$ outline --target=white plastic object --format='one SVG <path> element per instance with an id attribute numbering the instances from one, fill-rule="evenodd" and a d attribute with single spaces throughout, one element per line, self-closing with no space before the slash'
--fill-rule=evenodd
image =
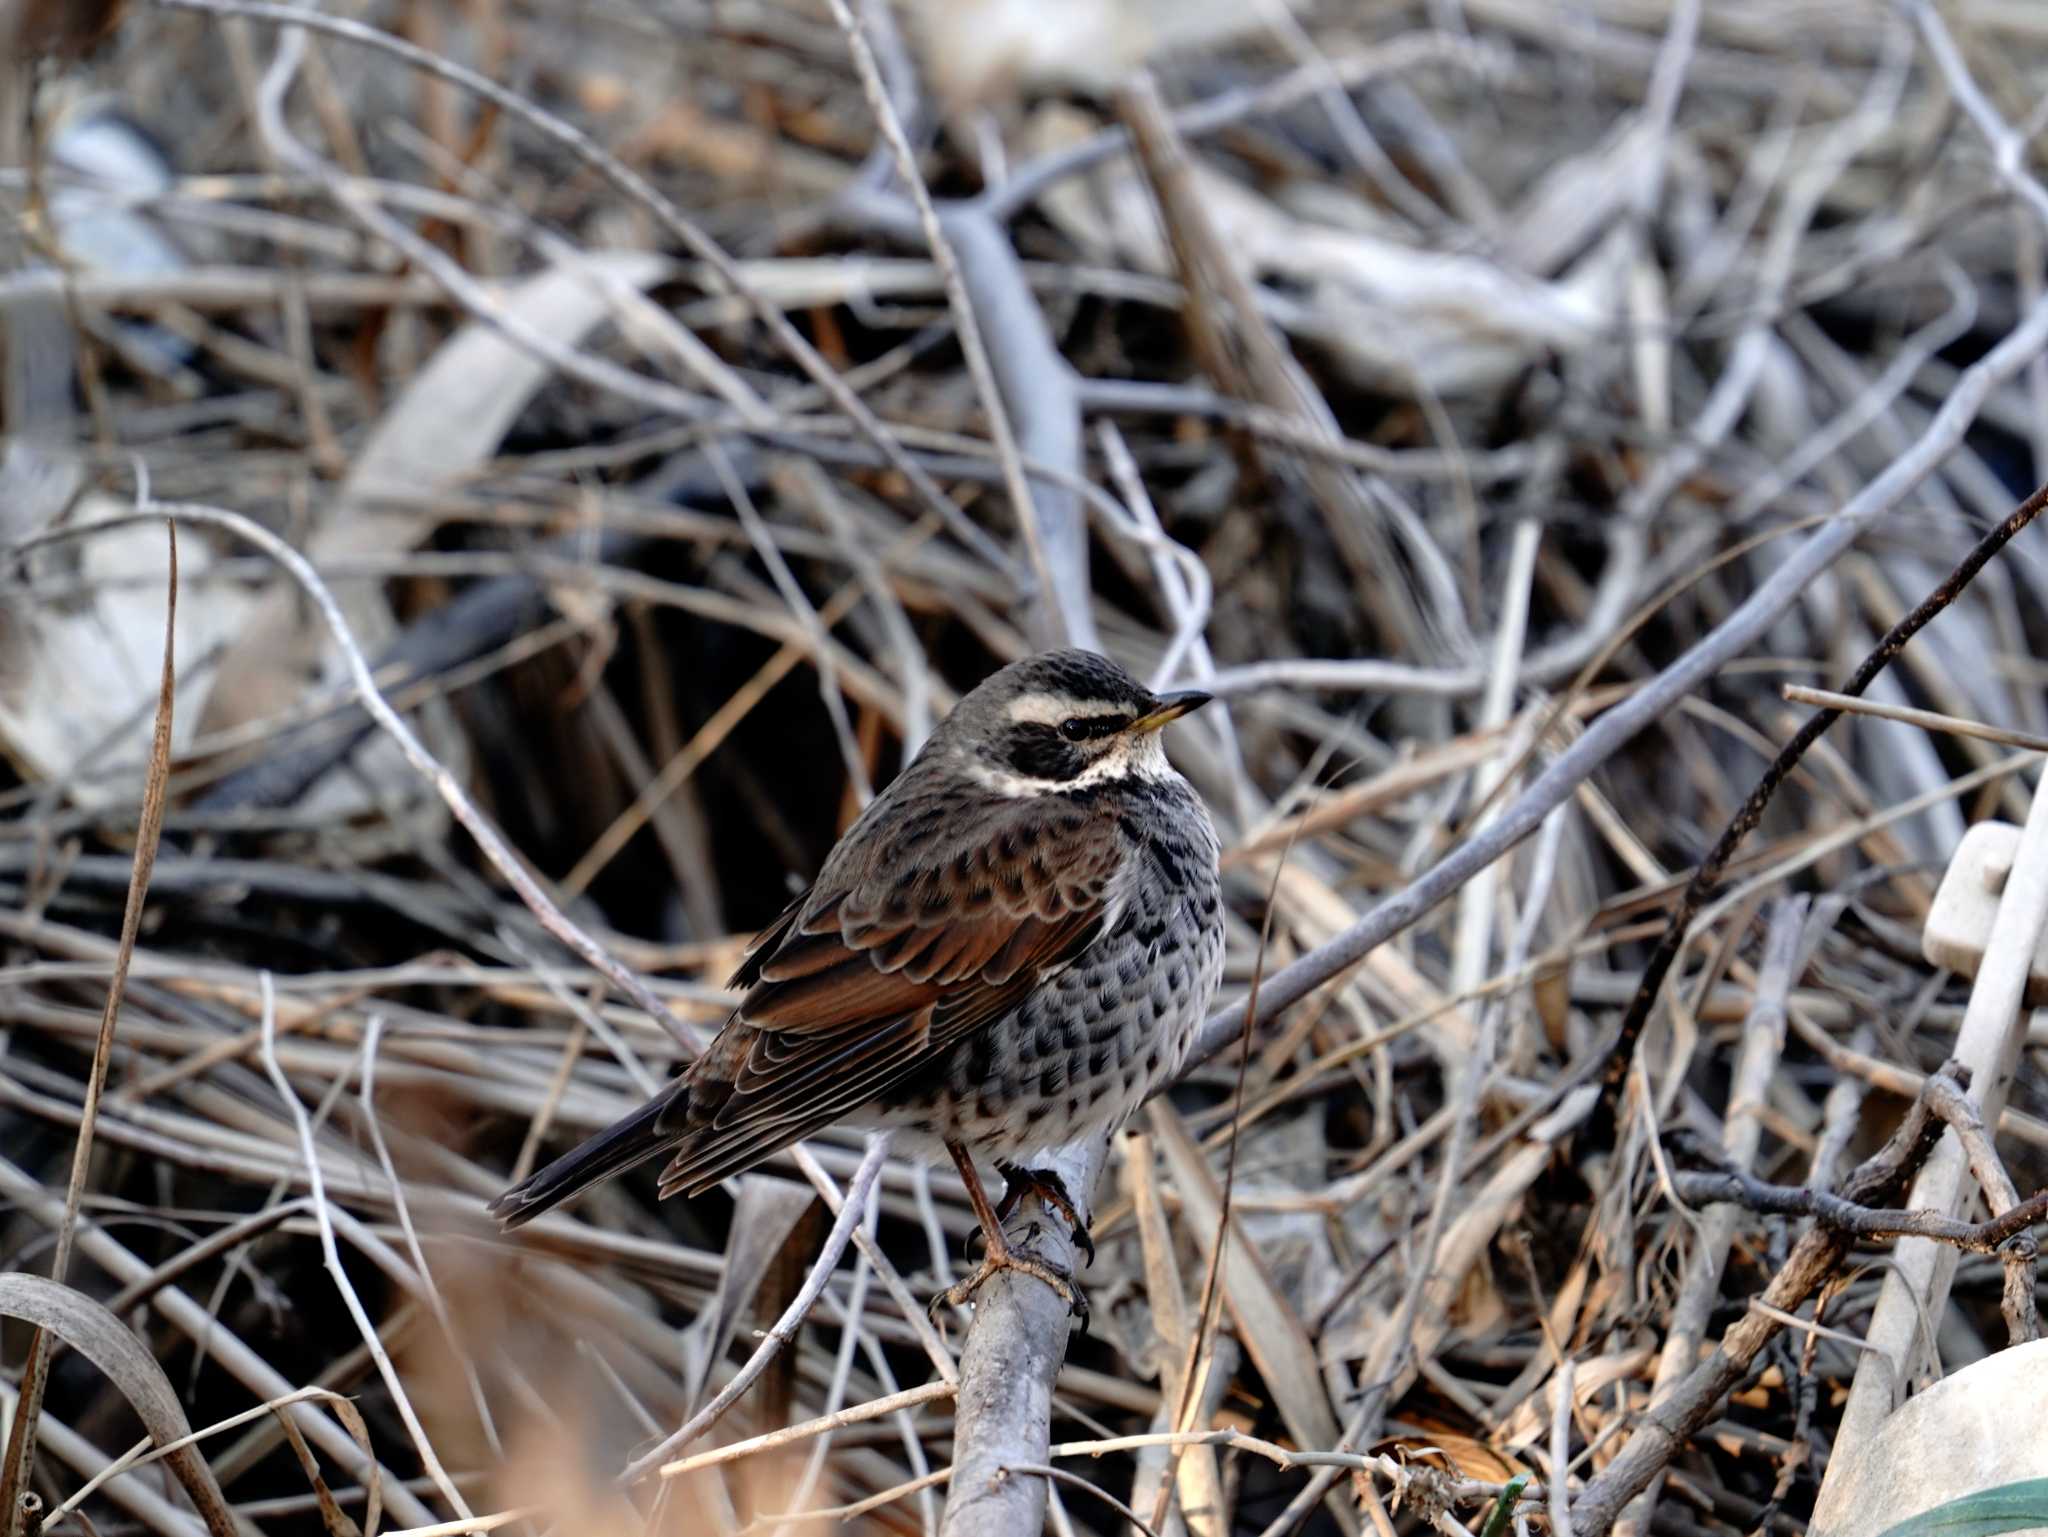
<path id="1" fill-rule="evenodd" d="M 1954 1499 L 2013 1482 L 2048 1477 L 2048 1439 L 2039 1428 L 2048 1421 L 2048 1340 L 2037 1340 L 1999 1351 L 1957 1371 L 1904 1404 L 1858 1445 L 1837 1445 L 1808 1531 L 1815 1537 L 1878 1537 L 1894 1524 Z"/>
<path id="2" fill-rule="evenodd" d="M 1937 891 L 1923 928 L 1922 951 L 1928 962 L 1974 979 L 1983 961 L 1998 905 L 2021 841 L 2022 828 L 2003 821 L 1983 821 L 1970 826 L 1958 844 Z M 2044 936 L 2030 966 L 2025 998 L 2030 1005 L 2048 1004 L 2048 936 Z"/>

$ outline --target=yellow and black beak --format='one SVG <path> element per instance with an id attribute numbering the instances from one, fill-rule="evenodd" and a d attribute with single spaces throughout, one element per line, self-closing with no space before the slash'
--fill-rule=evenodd
<path id="1" fill-rule="evenodd" d="M 1213 695 L 1197 690 L 1189 690 L 1156 696 L 1153 708 L 1136 718 L 1127 729 L 1141 735 L 1156 732 L 1172 721 L 1199 709 L 1212 701 Z"/>

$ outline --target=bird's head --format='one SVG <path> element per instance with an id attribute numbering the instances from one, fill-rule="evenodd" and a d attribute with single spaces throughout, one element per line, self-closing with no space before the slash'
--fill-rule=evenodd
<path id="1" fill-rule="evenodd" d="M 946 752 L 978 782 L 1000 793 L 1018 795 L 1075 788 L 1126 777 L 1155 778 L 1169 772 L 1158 736 L 1165 724 L 1208 703 L 1211 696 L 1195 690 L 1154 694 L 1113 661 L 1091 652 L 1069 649 L 1038 653 L 1002 668 L 964 697 L 933 738 L 932 749 Z"/>

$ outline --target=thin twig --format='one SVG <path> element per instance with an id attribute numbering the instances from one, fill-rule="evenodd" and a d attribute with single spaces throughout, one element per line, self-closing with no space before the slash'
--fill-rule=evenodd
<path id="1" fill-rule="evenodd" d="M 1858 714 L 2032 751 L 2048 751 L 2048 737 L 1946 715 L 1939 712 L 1872 701 L 1849 694 L 1786 683 L 1780 691 L 1787 702 L 1817 706 L 1847 714 Z"/>
<path id="2" fill-rule="evenodd" d="M 1693 875 L 1647 964 L 1606 1058 L 1603 1075 L 1603 1104 L 1610 1113 L 1665 977 L 1699 911 L 1713 893 L 1725 867 L 1755 826 L 1790 770 L 1840 715 L 1840 710 L 1825 707 L 1815 712 L 1774 759 Z M 1896 622 L 1850 677 L 1842 692 L 1857 696 L 1889 666 L 1916 633 L 1949 606 L 1993 557 L 2048 506 L 2048 483 L 2044 483 L 1983 538 L 1916 608 Z M 2048 305 L 2030 317 L 2030 324 L 2048 315 Z M 2014 349 L 2013 366 L 2026 360 Z"/>
<path id="3" fill-rule="evenodd" d="M 820 1435 L 832 1430 L 955 1396 L 957 1385 L 941 1381 L 929 1383 L 772 1431 L 727 1444 L 712 1451 L 666 1463 L 658 1470 L 663 1478 L 671 1478 Z"/>
<path id="4" fill-rule="evenodd" d="M 661 1443 L 634 1460 L 621 1474 L 622 1481 L 632 1481 L 657 1468 L 665 1480 L 684 1470 L 684 1462 L 669 1460 L 673 1453 L 690 1444 L 717 1423 L 789 1343 L 818 1300 L 847 1245 L 858 1228 L 875 1188 L 888 1150 L 887 1134 L 872 1136 L 830 1231 L 802 1286 L 743 1366 L 714 1398 Z"/>
<path id="5" fill-rule="evenodd" d="M 1850 1238 L 1869 1242 L 1919 1236 L 1970 1253 L 1993 1254 L 2007 1241 L 2048 1218 L 2048 1191 L 2037 1195 L 1977 1224 L 1966 1223 L 1936 1211 L 1873 1209 L 1811 1186 L 1775 1186 L 1734 1170 L 1680 1172 L 1673 1179 L 1684 1199 L 1695 1203 L 1725 1202 L 1757 1212 L 1812 1218 Z"/>
<path id="6" fill-rule="evenodd" d="M 1050 601 L 1043 605 L 1051 646 L 1092 638 L 1085 567 L 1064 572 L 1054 569 L 1034 499 L 1023 472 L 1016 435 L 994 374 L 979 317 L 966 292 L 959 258 L 937 212 L 862 25 L 844 0 L 828 0 L 828 8 L 845 39 L 864 93 L 895 164 L 899 180 L 907 188 L 947 298 L 964 359 L 987 420 L 1008 496 L 1036 578 Z"/>
<path id="7" fill-rule="evenodd" d="M 271 1082 L 297 1128 L 326 1271 L 333 1282 L 400 1415 L 421 1463 L 448 1505 L 464 1520 L 473 1516 L 466 1501 L 441 1464 L 431 1440 L 417 1416 L 402 1381 L 341 1262 L 310 1118 L 277 1059 L 275 992 L 270 972 L 259 972 L 263 1062 Z"/>

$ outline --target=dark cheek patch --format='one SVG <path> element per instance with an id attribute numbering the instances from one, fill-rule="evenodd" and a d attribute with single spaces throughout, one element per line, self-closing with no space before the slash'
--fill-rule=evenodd
<path id="1" fill-rule="evenodd" d="M 1018 774 L 1055 781 L 1068 781 L 1080 773 L 1085 764 L 1082 754 L 1072 745 L 1062 739 L 1054 727 L 1028 722 L 1013 728 L 1006 744 L 1006 759 L 1010 768 Z"/>

